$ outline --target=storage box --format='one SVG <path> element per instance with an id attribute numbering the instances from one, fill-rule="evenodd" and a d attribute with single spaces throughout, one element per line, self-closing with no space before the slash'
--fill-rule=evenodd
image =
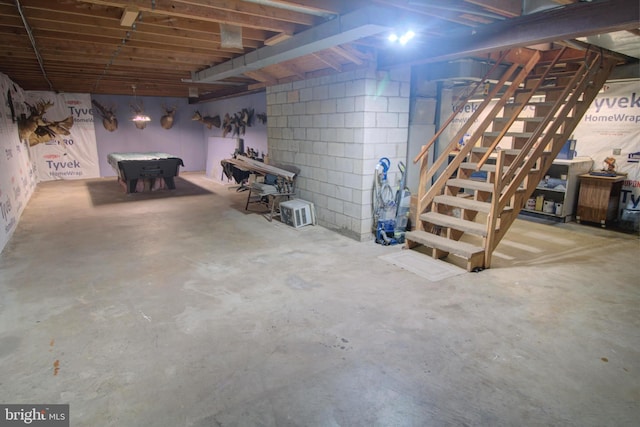
<path id="1" fill-rule="evenodd" d="M 315 213 L 313 203 L 298 199 L 294 199 L 280 203 L 280 214 L 282 222 L 296 228 L 298 228 L 306 225 L 315 224 Z"/>
<path id="2" fill-rule="evenodd" d="M 640 231 L 640 210 L 624 209 L 620 220 L 620 227 L 626 230 L 635 231 Z"/>
<path id="3" fill-rule="evenodd" d="M 575 148 L 576 146 L 576 140 L 574 139 L 569 139 L 565 144 L 556 158 L 559 159 L 568 160 L 572 160 L 576 154 Z"/>

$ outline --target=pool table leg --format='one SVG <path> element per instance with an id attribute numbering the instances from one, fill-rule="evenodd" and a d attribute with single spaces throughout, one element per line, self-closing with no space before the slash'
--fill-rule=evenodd
<path id="1" fill-rule="evenodd" d="M 167 185 L 167 188 L 172 189 L 172 190 L 176 188 L 175 185 L 174 177 L 164 177 L 165 184 Z"/>
<path id="2" fill-rule="evenodd" d="M 127 181 L 128 192 L 131 193 L 135 193 L 136 191 L 137 183 L 138 179 L 129 179 L 131 180 Z"/>

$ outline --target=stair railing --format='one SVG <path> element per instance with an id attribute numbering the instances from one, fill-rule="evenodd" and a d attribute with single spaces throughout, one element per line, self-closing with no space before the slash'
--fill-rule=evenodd
<path id="1" fill-rule="evenodd" d="M 518 100 L 519 106 L 511 112 L 512 115 L 504 125 L 502 129 L 491 145 L 487 147 L 487 151 L 477 163 L 477 169 L 479 170 L 486 162 L 490 157 L 492 153 L 506 134 L 518 117 L 522 111 L 546 78 L 551 70 L 557 63 L 565 52 L 567 48 L 563 47 L 548 66 L 544 73 L 539 78 L 538 82 L 530 88 L 525 88 L 529 91 L 527 96 Z"/>
<path id="2" fill-rule="evenodd" d="M 428 154 L 429 149 L 453 121 L 457 115 L 461 112 L 464 107 L 475 93 L 482 83 L 483 84 L 502 62 L 506 58 L 510 51 L 508 50 L 502 54 L 497 61 L 485 75 L 472 86 L 474 88 L 465 95 L 454 109 L 452 113 L 441 127 L 426 145 L 422 146 L 421 151 L 416 156 L 413 161 L 415 164 Z"/>
<path id="3" fill-rule="evenodd" d="M 427 184 L 442 165 L 447 157 L 449 152 L 452 151 L 459 140 L 463 136 L 473 123 L 473 120 L 469 120 L 463 127 L 464 131 L 458 133 L 457 140 L 455 137 L 445 151 L 446 155 L 437 160 L 431 168 L 428 167 L 428 151 L 435 142 L 454 120 L 478 89 L 500 65 L 512 51 L 508 50 L 501 54 L 499 58 L 485 75 L 473 85 L 473 89 L 468 92 L 457 105 L 452 113 L 449 117 L 427 144 L 422 147 L 420 152 L 413 160 L 414 164 L 421 160 L 420 169 L 420 180 L 418 192 L 418 196 L 417 211 L 421 213 L 425 210 L 426 204 L 425 196 Z M 486 100 L 481 104 L 482 108 L 488 103 L 491 98 L 489 95 Z M 419 221 L 418 221 L 418 229 L 422 228 Z"/>
<path id="4" fill-rule="evenodd" d="M 441 166 L 448 157 L 449 152 L 454 148 L 458 141 L 475 121 L 484 111 L 483 110 L 506 84 L 509 81 L 510 85 L 506 90 L 499 100 L 491 109 L 476 130 L 471 136 L 468 143 L 463 146 L 458 153 L 451 161 L 428 191 L 426 192 L 422 201 L 423 206 L 441 192 L 450 176 L 458 169 L 466 157 L 480 140 L 489 123 L 491 123 L 540 59 L 541 55 L 539 51 L 535 51 L 524 66 L 513 76 L 519 66 L 514 63 L 503 75 L 496 86 L 487 97 L 483 103 L 474 113 L 448 146 L 448 151 L 443 152 L 438 160 L 432 166 L 431 173 Z"/>
<path id="5" fill-rule="evenodd" d="M 589 64 L 585 61 L 560 96 L 557 101 L 527 141 L 514 161 L 507 169 L 502 178 L 506 185 L 506 191 L 503 191 L 500 197 L 499 209 L 504 209 L 526 175 L 540 157 L 546 146 L 554 136 L 555 131 L 563 124 L 565 120 L 553 120 L 562 104 L 562 108 L 557 117 L 566 119 L 569 113 L 584 91 L 591 78 L 597 69 L 594 65 L 600 60 L 600 55 L 594 55 L 593 61 Z M 543 137 L 544 129 L 551 123 Z"/>
<path id="6" fill-rule="evenodd" d="M 481 104 L 457 133 L 430 168 L 420 179 L 420 190 L 424 192 L 426 184 L 445 163 L 448 159 L 449 153 L 456 149 L 459 141 L 483 112 L 484 109 L 504 86 L 508 80 L 514 73 L 520 65 L 513 63 L 503 75 Z M 462 159 L 468 155 L 475 142 L 472 137 L 469 144 L 465 144 L 457 155 L 449 164 L 433 185 L 429 189 L 423 193 L 419 193 L 418 208 L 418 212 L 423 212 L 429 200 L 432 200 L 443 188 L 447 180 L 460 165 L 462 163 Z M 475 136 L 476 141 L 478 136 Z"/>
<path id="7" fill-rule="evenodd" d="M 484 257 L 484 268 L 490 268 L 492 253 L 498 242 L 496 232 L 497 222 L 501 212 L 498 208 L 499 203 L 499 199 L 496 195 L 500 194 L 503 185 L 502 180 L 502 174 L 497 172 L 503 168 L 505 157 L 505 152 L 501 150 L 497 153 L 496 164 L 496 172 L 494 182 L 494 195 L 491 199 L 491 206 L 489 214 L 487 218 L 487 224 Z"/>

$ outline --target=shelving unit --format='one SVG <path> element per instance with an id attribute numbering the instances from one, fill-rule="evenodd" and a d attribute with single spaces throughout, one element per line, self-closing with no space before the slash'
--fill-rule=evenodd
<path id="1" fill-rule="evenodd" d="M 546 174 L 550 179 L 541 181 L 532 197 L 542 196 L 546 202 L 553 202 L 553 212 L 545 212 L 542 210 L 523 208 L 521 212 L 528 214 L 533 214 L 556 219 L 565 222 L 569 221 L 574 217 L 576 208 L 579 184 L 579 175 L 587 173 L 591 170 L 594 161 L 589 157 L 576 157 L 571 160 L 556 159 L 551 166 Z M 558 204 L 561 204 L 561 208 L 557 209 Z M 567 179 L 562 179 L 565 175 Z"/>

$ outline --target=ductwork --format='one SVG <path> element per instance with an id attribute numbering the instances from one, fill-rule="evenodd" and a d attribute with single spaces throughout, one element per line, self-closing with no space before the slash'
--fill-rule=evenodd
<path id="1" fill-rule="evenodd" d="M 415 76 L 418 80 L 431 81 L 447 81 L 451 82 L 458 81 L 480 81 L 490 70 L 494 65 L 483 61 L 473 60 L 459 60 L 446 63 L 431 64 L 414 67 L 413 71 Z M 487 79 L 497 81 L 503 75 L 508 66 L 498 66 Z"/>

